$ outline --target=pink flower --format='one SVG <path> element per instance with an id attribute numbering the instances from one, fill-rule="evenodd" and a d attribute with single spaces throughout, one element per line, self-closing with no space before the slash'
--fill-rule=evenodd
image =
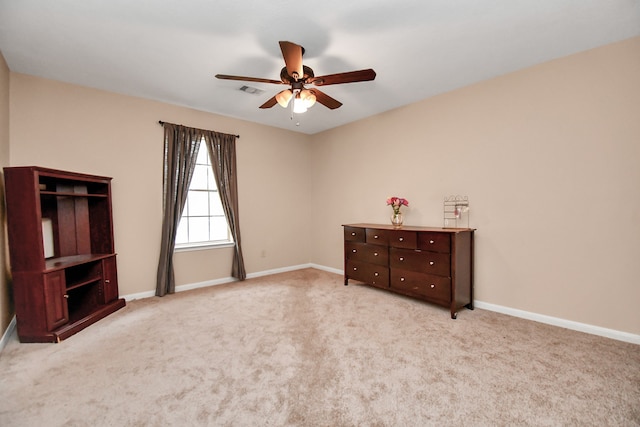
<path id="1" fill-rule="evenodd" d="M 400 207 L 404 205 L 404 206 L 408 206 L 410 202 L 406 199 L 394 196 L 390 197 L 386 200 L 386 204 L 392 206 L 393 210 L 396 214 L 400 212 Z"/>

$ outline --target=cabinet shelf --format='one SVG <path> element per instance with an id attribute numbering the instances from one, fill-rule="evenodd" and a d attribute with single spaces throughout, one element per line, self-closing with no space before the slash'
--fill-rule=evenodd
<path id="1" fill-rule="evenodd" d="M 68 192 L 46 191 L 40 191 L 40 196 L 67 197 L 92 197 L 105 198 L 109 196 L 105 194 L 93 193 L 82 193 Z"/>
<path id="2" fill-rule="evenodd" d="M 68 291 L 87 285 L 97 282 L 101 281 L 101 276 L 93 276 L 82 281 L 71 284 L 67 284 L 66 288 L 67 290 Z"/>
<path id="3" fill-rule="evenodd" d="M 93 261 L 98 261 L 111 256 L 115 254 L 79 254 L 81 255 L 76 255 L 61 257 L 47 259 L 45 262 L 45 271 L 49 272 L 50 271 L 62 270 L 67 268 L 89 263 Z"/>

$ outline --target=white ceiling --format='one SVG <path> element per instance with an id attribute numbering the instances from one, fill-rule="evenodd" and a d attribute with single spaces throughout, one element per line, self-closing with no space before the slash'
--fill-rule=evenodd
<path id="1" fill-rule="evenodd" d="M 640 0 L 326 0 L 316 3 L 270 0 L 0 0 L 0 49 L 12 71 L 170 103 L 309 134 L 325 130 L 483 80 L 591 48 L 640 35 Z M 249 83 L 264 92 L 258 96 L 239 91 L 242 82 L 214 79 L 215 73 L 277 79 L 284 64 L 278 43 L 281 39 L 305 46 L 304 63 L 320 75 L 372 68 L 378 73 L 375 81 L 322 87 L 324 92 L 345 104 L 335 111 L 318 104 L 292 121 L 290 111 L 279 106 L 260 111 L 259 106 L 284 87 L 271 84 Z M 170 116 L 157 119 L 171 121 Z"/>

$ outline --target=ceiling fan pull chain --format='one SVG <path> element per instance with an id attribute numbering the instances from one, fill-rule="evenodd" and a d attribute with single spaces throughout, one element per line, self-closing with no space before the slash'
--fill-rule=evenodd
<path id="1" fill-rule="evenodd" d="M 295 100 L 293 98 L 292 101 L 290 104 L 290 108 L 291 114 L 290 118 L 293 122 L 295 113 L 294 108 L 294 104 Z M 297 126 L 301 126 L 300 125 L 299 121 L 296 121 L 295 125 Z M 294 96 L 295 98 L 295 95 Z"/>
<path id="2" fill-rule="evenodd" d="M 289 105 L 290 109 L 290 118 L 293 122 L 295 111 L 294 113 L 295 94 L 294 92 L 294 94 Z"/>

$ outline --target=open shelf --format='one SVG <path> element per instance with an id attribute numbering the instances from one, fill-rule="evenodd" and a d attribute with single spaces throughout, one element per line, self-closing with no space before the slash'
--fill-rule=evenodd
<path id="1" fill-rule="evenodd" d="M 81 254 L 79 255 L 75 255 L 53 258 L 47 259 L 45 262 L 45 271 L 52 271 L 65 269 L 83 264 L 89 263 L 93 261 L 98 261 L 103 259 L 115 255 L 113 254 Z"/>
<path id="2" fill-rule="evenodd" d="M 105 194 L 100 194 L 80 193 L 68 192 L 46 191 L 39 191 L 42 196 L 66 197 L 100 197 L 105 198 L 108 196 Z"/>
<path id="3" fill-rule="evenodd" d="M 66 287 L 67 291 L 68 291 L 87 285 L 99 282 L 102 278 L 102 277 L 98 275 L 86 279 L 80 282 L 75 283 L 70 285 L 68 283 Z"/>

